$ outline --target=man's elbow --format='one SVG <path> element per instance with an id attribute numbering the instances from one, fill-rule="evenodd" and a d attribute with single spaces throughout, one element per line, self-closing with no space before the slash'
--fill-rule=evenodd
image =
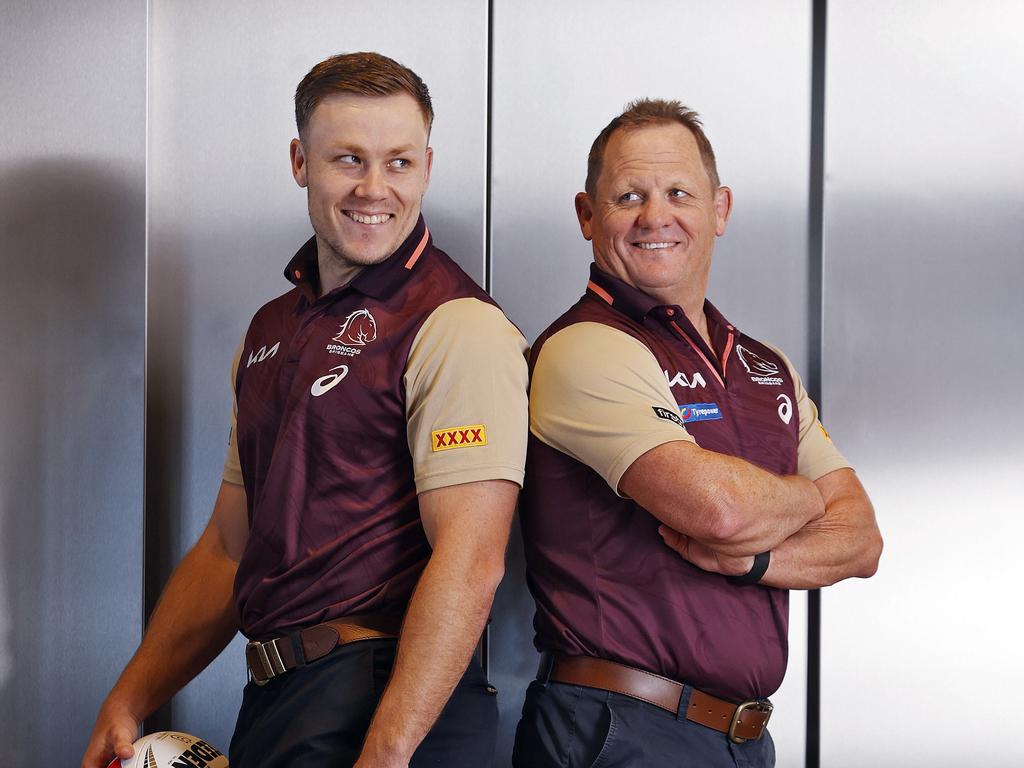
<path id="1" fill-rule="evenodd" d="M 482 590 L 493 597 L 504 576 L 505 570 L 504 556 L 499 558 L 489 558 L 478 566 L 474 571 L 473 578 L 477 580 Z"/>
<path id="2" fill-rule="evenodd" d="M 865 539 L 861 547 L 854 572 L 850 575 L 860 578 L 869 578 L 874 576 L 877 572 L 884 544 L 880 533 L 876 527 Z"/>
<path id="3" fill-rule="evenodd" d="M 718 546 L 741 545 L 756 534 L 756 522 L 745 512 L 742 500 L 720 488 L 715 496 L 706 500 L 703 529 L 697 533 L 697 538 L 713 547 Z"/>

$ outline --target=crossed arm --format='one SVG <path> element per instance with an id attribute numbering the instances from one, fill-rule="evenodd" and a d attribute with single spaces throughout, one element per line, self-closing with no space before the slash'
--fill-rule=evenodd
<path id="1" fill-rule="evenodd" d="M 883 544 L 871 503 L 852 469 L 835 470 L 813 482 L 801 476 L 776 476 L 740 459 L 705 450 L 690 442 L 674 441 L 656 447 L 638 458 L 622 476 L 619 488 L 664 523 L 659 530 L 666 544 L 700 569 L 730 575 L 741 575 L 750 570 L 755 554 L 771 550 L 771 565 L 760 583 L 780 588 L 813 589 L 852 577 L 869 577 L 876 571 Z"/>

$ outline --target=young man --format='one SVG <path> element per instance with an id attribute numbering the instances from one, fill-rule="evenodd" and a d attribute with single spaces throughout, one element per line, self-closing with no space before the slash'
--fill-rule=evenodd
<path id="1" fill-rule="evenodd" d="M 514 764 L 522 768 L 553 766 L 772 766 L 775 750 L 764 729 L 771 708 L 766 698 L 777 689 L 786 668 L 788 589 L 816 587 L 874 573 L 882 545 L 872 508 L 856 476 L 825 433 L 798 376 L 781 352 L 736 330 L 705 297 L 715 238 L 724 234 L 732 203 L 731 191 L 719 183 L 713 152 L 694 113 L 676 102 L 637 101 L 600 133 L 590 152 L 586 190 L 575 198 L 582 234 L 593 243 L 594 264 L 585 296 L 540 336 L 531 353 L 530 438 L 525 491 L 521 513 L 530 583 L 537 604 L 535 645 L 545 654 L 538 680 L 530 685 L 517 735 Z"/>
<path id="2" fill-rule="evenodd" d="M 209 663 L 239 629 L 251 640 L 245 651 L 250 674 L 230 751 L 231 766 L 481 766 L 492 759 L 497 714 L 494 697 L 472 655 L 503 572 L 504 549 L 523 470 L 526 424 L 524 339 L 486 294 L 433 243 L 420 209 L 432 166 L 429 136 L 433 114 L 428 88 L 414 72 L 377 53 L 335 55 L 314 67 L 298 86 L 295 100 L 298 137 L 291 142 L 292 173 L 306 192 L 314 235 L 290 260 L 284 274 L 294 287 L 256 312 L 234 363 L 236 417 L 224 478 L 209 525 L 168 582 L 142 644 L 103 705 L 82 765 L 101 766 L 113 755 L 127 756 L 141 721 Z"/>

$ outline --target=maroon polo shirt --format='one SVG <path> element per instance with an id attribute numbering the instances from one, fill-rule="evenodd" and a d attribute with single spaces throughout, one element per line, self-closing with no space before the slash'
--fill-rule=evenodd
<path id="1" fill-rule="evenodd" d="M 731 585 L 724 576 L 699 570 L 666 546 L 657 532 L 659 521 L 640 505 L 617 494 L 603 476 L 574 456 L 571 446 L 560 451 L 531 432 L 521 513 L 530 588 L 536 602 L 536 648 L 610 659 L 678 680 L 733 701 L 770 695 L 781 683 L 787 664 L 788 591 L 766 587 Z M 655 402 L 636 410 L 637 419 L 660 418 L 678 422 L 667 427 L 688 433 L 702 448 L 738 457 L 780 476 L 798 472 L 799 419 L 779 404 L 796 402 L 795 380 L 782 356 L 734 327 L 709 302 L 704 305 L 713 347 L 708 347 L 679 307 L 666 306 L 594 266 L 586 295 L 542 334 L 531 349 L 531 374 L 549 339 L 564 330 L 585 322 L 610 327 L 640 341 L 657 359 L 656 377 L 666 371 L 678 410 L 672 414 Z M 587 374 L 565 371 L 557 378 L 589 398 L 600 386 L 582 379 L 601 375 L 590 367 Z M 600 359 L 600 367 L 615 368 L 616 359 Z M 544 366 L 558 366 L 559 360 L 545 359 Z M 587 424 L 580 424 L 581 440 L 586 438 Z M 531 425 L 537 404 L 531 398 Z"/>
<path id="2" fill-rule="evenodd" d="M 362 270 L 350 283 L 318 298 L 319 286 L 316 242 L 312 238 L 295 254 L 284 274 L 296 287 L 265 305 L 252 318 L 236 373 L 237 447 L 248 505 L 250 535 L 235 578 L 235 602 L 242 632 L 251 637 L 265 637 L 342 616 L 367 612 L 402 613 L 431 552 L 421 524 L 407 426 L 407 402 L 403 375 L 413 341 L 426 320 L 441 304 L 465 297 L 495 304 L 448 256 L 434 246 L 422 217 L 411 234 L 388 260 Z M 471 430 L 464 444 L 473 448 Z"/>

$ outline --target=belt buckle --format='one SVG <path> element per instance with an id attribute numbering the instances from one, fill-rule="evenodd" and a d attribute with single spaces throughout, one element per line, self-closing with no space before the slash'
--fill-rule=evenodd
<path id="1" fill-rule="evenodd" d="M 265 676 L 263 680 L 257 679 L 250 668 L 250 675 L 254 683 L 258 686 L 263 686 L 276 676 L 285 672 L 286 668 L 276 646 L 276 638 L 265 642 L 254 640 L 247 643 L 247 649 L 253 649 L 262 667 Z"/>
<path id="2" fill-rule="evenodd" d="M 736 735 L 736 729 L 740 724 L 740 719 L 743 713 L 749 710 L 760 712 L 766 715 L 761 731 L 753 740 L 759 739 L 767 726 L 769 720 L 773 711 L 773 705 L 769 700 L 765 699 L 759 700 L 747 700 L 738 705 L 735 711 L 728 730 L 728 737 L 733 743 L 741 744 L 751 739 L 740 737 Z"/>

